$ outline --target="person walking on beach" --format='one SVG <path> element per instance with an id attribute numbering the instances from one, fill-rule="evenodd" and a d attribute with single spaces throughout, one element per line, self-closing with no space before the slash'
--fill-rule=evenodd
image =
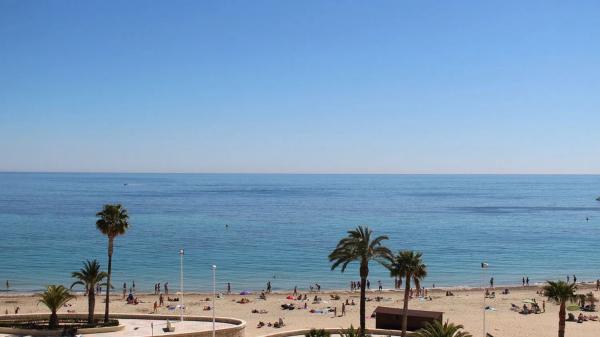
<path id="1" fill-rule="evenodd" d="M 269 280 L 267 283 L 267 290 L 266 288 L 267 293 L 270 293 L 272 288 L 271 287 L 271 283 Z"/>
<path id="2" fill-rule="evenodd" d="M 297 286 L 294 286 L 294 290 L 293 295 L 296 296 L 297 294 Z"/>
<path id="3" fill-rule="evenodd" d="M 334 317 L 337 317 L 337 307 L 338 306 L 334 307 Z"/>
<path id="4" fill-rule="evenodd" d="M 577 279 L 575 274 L 573 274 L 573 283 L 576 284 L 577 283 Z"/>
<path id="5" fill-rule="evenodd" d="M 490 288 L 492 288 L 493 290 L 494 286 L 494 279 L 492 276 L 490 279 Z"/>
<path id="6" fill-rule="evenodd" d="M 600 289 L 600 279 L 597 279 L 596 284 L 596 291 L 599 291 Z"/>
<path id="7" fill-rule="evenodd" d="M 341 316 L 345 316 L 345 310 L 346 306 L 345 308 L 345 303 L 342 303 L 341 312 Z"/>
<path id="8" fill-rule="evenodd" d="M 167 296 L 168 294 L 168 282 L 165 282 L 164 287 L 164 291 Z"/>
<path id="9" fill-rule="evenodd" d="M 6 290 L 9 290 L 10 287 L 9 280 L 6 280 Z"/>
<path id="10" fill-rule="evenodd" d="M 164 297 L 162 293 L 159 296 L 159 305 L 161 308 L 164 304 Z"/>
<path id="11" fill-rule="evenodd" d="M 227 294 L 231 294 L 231 285 L 229 281 L 227 284 Z"/>
<path id="12" fill-rule="evenodd" d="M 321 288 L 320 284 L 316 283 L 315 282 L 316 289 L 317 287 L 317 292 L 320 292 Z"/>
<path id="13" fill-rule="evenodd" d="M 525 277 L 523 277 L 522 280 L 522 285 L 525 286 Z"/>
<path id="14" fill-rule="evenodd" d="M 567 275 L 567 283 L 571 282 L 570 281 L 570 277 L 571 276 Z"/>
<path id="15" fill-rule="evenodd" d="M 123 284 L 122 298 L 124 299 L 126 297 L 127 287 L 125 281 Z"/>
<path id="16" fill-rule="evenodd" d="M 526 286 L 529 286 L 529 278 L 527 275 L 526 280 Z"/>
<path id="17" fill-rule="evenodd" d="M 132 284 L 132 290 L 134 294 L 136 290 L 135 282 L 133 279 Z"/>
<path id="18" fill-rule="evenodd" d="M 542 305 L 542 309 L 545 314 L 545 304 L 546 304 L 545 300 L 543 300 Z"/>
<path id="19" fill-rule="evenodd" d="M 378 280 L 378 289 L 381 293 L 382 289 L 382 285 L 381 280 Z"/>

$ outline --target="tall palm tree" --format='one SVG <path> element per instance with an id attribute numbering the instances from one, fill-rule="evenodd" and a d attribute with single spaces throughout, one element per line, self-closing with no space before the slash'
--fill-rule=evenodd
<path id="1" fill-rule="evenodd" d="M 128 221 L 129 217 L 126 209 L 120 204 L 111 205 L 104 205 L 103 210 L 95 214 L 99 218 L 96 223 L 97 229 L 108 238 L 108 268 L 106 294 L 105 315 L 104 320 L 106 324 L 109 320 L 109 307 L 111 282 L 112 264 L 112 260 L 114 241 L 116 237 L 124 234 L 128 228 L 129 224 Z"/>
<path id="2" fill-rule="evenodd" d="M 88 324 L 94 324 L 95 298 L 95 292 L 96 286 L 109 276 L 107 273 L 100 270 L 100 264 L 95 260 L 91 261 L 87 260 L 84 264 L 84 267 L 79 271 L 71 273 L 73 278 L 78 279 L 71 286 L 71 290 L 76 285 L 82 285 L 85 287 L 88 299 Z"/>
<path id="3" fill-rule="evenodd" d="M 358 226 L 357 228 L 347 232 L 348 236 L 340 240 L 336 247 L 329 255 L 329 259 L 332 263 L 331 270 L 335 269 L 340 266 L 343 273 L 350 262 L 359 262 L 360 283 L 361 290 L 360 297 L 360 334 L 364 337 L 365 331 L 365 292 L 367 279 L 369 272 L 369 261 L 373 260 L 385 265 L 392 256 L 391 251 L 381 243 L 389 238 L 386 236 L 379 236 L 372 239 L 372 230 L 365 226 Z"/>
<path id="4" fill-rule="evenodd" d="M 68 289 L 61 285 L 49 285 L 45 291 L 41 294 L 41 298 L 38 302 L 45 305 L 50 309 L 51 313 L 49 324 L 50 329 L 54 329 L 58 327 L 58 321 L 57 310 L 73 298 Z"/>
<path id="5" fill-rule="evenodd" d="M 560 305 L 559 314 L 559 320 L 558 337 L 565 337 L 565 326 L 566 304 L 567 301 L 572 302 L 577 299 L 577 295 L 575 294 L 577 287 L 574 283 L 572 284 L 567 283 L 561 280 L 562 281 L 547 281 L 547 285 L 543 286 L 544 294 L 550 301 L 554 301 Z"/>
<path id="6" fill-rule="evenodd" d="M 435 321 L 432 323 L 426 323 L 425 327 L 417 331 L 414 335 L 416 337 L 472 337 L 472 335 L 465 331 L 459 331 L 464 328 L 462 325 L 456 325 L 447 321 L 442 324 L 441 321 Z"/>
<path id="7" fill-rule="evenodd" d="M 390 270 L 391 277 L 399 277 L 405 279 L 404 307 L 402 321 L 402 337 L 406 337 L 409 297 L 409 293 L 412 280 L 415 284 L 415 288 L 420 289 L 421 282 L 427 274 L 427 269 L 422 259 L 422 253 L 413 251 L 400 251 L 397 255 L 393 257 L 391 263 L 385 266 Z"/>

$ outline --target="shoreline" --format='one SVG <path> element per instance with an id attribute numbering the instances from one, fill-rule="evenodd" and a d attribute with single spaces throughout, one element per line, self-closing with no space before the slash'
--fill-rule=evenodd
<path id="1" fill-rule="evenodd" d="M 429 292 L 436 294 L 440 292 L 451 291 L 471 292 L 476 291 L 482 291 L 485 289 L 493 289 L 489 287 L 469 286 L 449 286 L 447 287 L 425 288 Z M 319 292 L 315 291 L 305 291 L 302 289 L 298 289 L 298 294 L 330 294 L 359 295 L 361 291 L 351 291 L 347 289 L 323 289 Z M 496 291 L 505 289 L 514 290 L 525 290 L 538 289 L 545 284 L 540 282 L 527 286 L 517 285 L 513 284 L 509 285 L 496 285 L 492 288 Z M 0 293 L 0 298 L 4 297 L 35 296 L 39 294 L 39 291 L 13 291 L 2 290 Z M 404 292 L 404 288 L 396 289 L 383 288 L 381 292 L 375 288 L 366 291 L 366 295 L 373 294 L 395 294 Z M 247 295 L 241 295 L 240 292 L 232 292 L 228 294 L 222 291 L 215 292 L 221 296 L 253 296 L 261 293 L 261 290 L 248 290 L 251 292 Z M 587 289 L 596 290 L 596 282 L 577 282 L 578 290 Z M 212 296 L 213 292 L 197 291 L 192 291 L 186 292 L 184 288 L 184 296 Z M 270 295 L 288 295 L 293 294 L 293 289 L 287 290 L 277 290 L 271 291 Z M 153 292 L 139 291 L 141 292 L 134 292 L 135 295 L 144 296 L 159 296 Z M 116 289 L 111 292 L 111 296 L 122 296 L 122 291 Z M 179 289 L 173 289 L 168 295 L 177 295 Z M 73 295 L 84 295 L 84 291 L 73 291 Z M 105 292 L 102 292 L 98 297 L 105 296 Z"/>

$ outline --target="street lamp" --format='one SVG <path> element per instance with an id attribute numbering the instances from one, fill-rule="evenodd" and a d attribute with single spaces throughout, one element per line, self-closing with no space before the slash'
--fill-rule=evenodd
<path id="1" fill-rule="evenodd" d="M 481 266 L 481 287 L 484 292 L 483 303 L 483 337 L 487 337 L 486 330 L 486 298 L 484 284 L 484 272 L 488 269 L 489 265 L 488 263 L 482 261 Z"/>
<path id="2" fill-rule="evenodd" d="M 180 319 L 182 323 L 183 321 L 183 309 L 184 311 L 183 297 L 184 293 L 183 292 L 183 265 L 184 249 L 180 249 L 179 251 L 180 259 L 180 296 L 181 294 L 180 303 Z"/>
<path id="3" fill-rule="evenodd" d="M 215 307 L 216 287 L 216 270 L 217 266 L 216 265 L 212 265 L 213 279 L 213 291 L 212 310 L 212 337 L 215 337 Z"/>

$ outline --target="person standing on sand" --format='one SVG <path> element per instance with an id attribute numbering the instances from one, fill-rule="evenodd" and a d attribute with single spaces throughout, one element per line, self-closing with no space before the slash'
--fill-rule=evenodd
<path id="1" fill-rule="evenodd" d="M 546 304 L 545 300 L 543 300 L 542 305 L 542 309 L 545 314 L 545 304 Z"/>
<path id="2" fill-rule="evenodd" d="M 334 307 L 334 317 L 337 317 L 337 307 L 338 306 Z"/>
<path id="3" fill-rule="evenodd" d="M 10 287 L 9 280 L 6 280 L 6 290 L 9 290 Z"/>
<path id="4" fill-rule="evenodd" d="M 342 303 L 341 310 L 341 316 L 345 316 L 345 303 Z"/>
<path id="5" fill-rule="evenodd" d="M 381 280 L 378 280 L 378 289 L 381 293 L 382 289 L 382 285 Z"/>
<path id="6" fill-rule="evenodd" d="M 227 294 L 231 294 L 231 285 L 229 281 L 227 284 Z"/>
<path id="7" fill-rule="evenodd" d="M 271 293 L 271 283 L 269 280 L 267 283 L 267 293 Z"/>
<path id="8" fill-rule="evenodd" d="M 577 283 L 577 279 L 575 274 L 573 274 L 573 283 L 576 284 Z"/>
<path id="9" fill-rule="evenodd" d="M 525 286 L 525 277 L 523 277 L 522 280 L 522 285 Z"/>
<path id="10" fill-rule="evenodd" d="M 165 294 L 168 295 L 168 282 L 165 282 L 164 287 Z"/>
<path id="11" fill-rule="evenodd" d="M 570 277 L 571 276 L 567 275 L 567 283 L 571 282 L 570 281 Z"/>
<path id="12" fill-rule="evenodd" d="M 136 290 L 135 282 L 133 279 L 132 284 L 132 288 L 134 294 Z"/>
<path id="13" fill-rule="evenodd" d="M 526 286 L 529 286 L 529 278 L 527 275 L 526 280 Z"/>
<path id="14" fill-rule="evenodd" d="M 293 295 L 296 296 L 297 294 L 297 286 L 294 286 L 294 290 Z"/>
<path id="15" fill-rule="evenodd" d="M 490 288 L 492 288 L 493 290 L 494 286 L 494 279 L 495 278 L 491 277 L 490 282 Z"/>
<path id="16" fill-rule="evenodd" d="M 366 282 L 367 289 L 370 290 L 370 282 L 368 279 Z"/>
<path id="17" fill-rule="evenodd" d="M 597 279 L 596 284 L 596 291 L 599 291 L 600 289 L 600 279 Z"/>
<path id="18" fill-rule="evenodd" d="M 127 287 L 125 281 L 123 284 L 122 298 L 124 299 L 126 297 Z"/>

